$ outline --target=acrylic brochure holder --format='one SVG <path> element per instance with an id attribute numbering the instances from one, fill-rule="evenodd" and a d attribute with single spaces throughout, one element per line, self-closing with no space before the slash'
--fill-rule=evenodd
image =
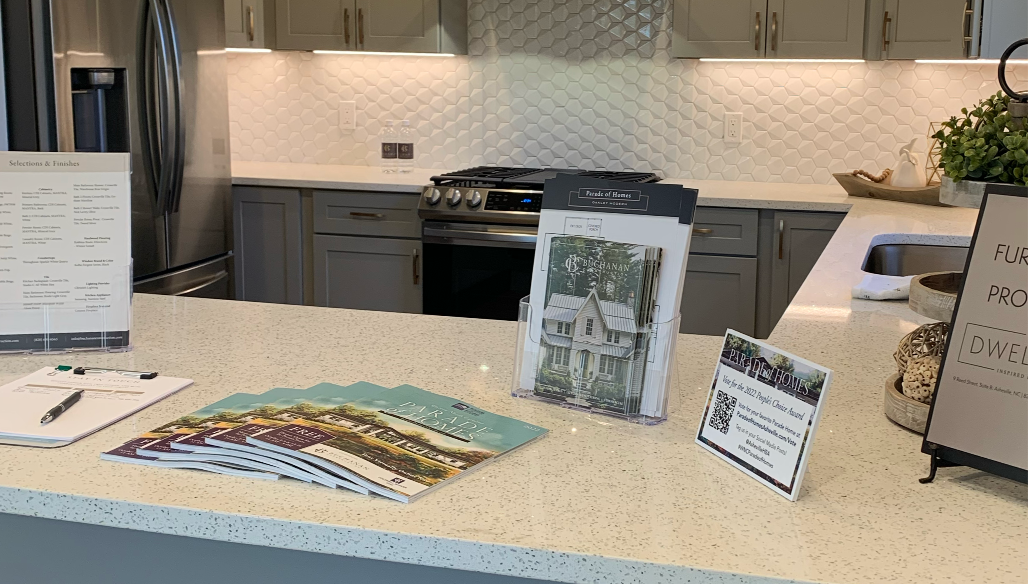
<path id="1" fill-rule="evenodd" d="M 534 320 L 528 296 L 520 302 L 514 368 L 511 391 L 513 397 L 532 399 L 590 413 L 611 416 L 646 425 L 658 424 L 666 420 L 669 413 L 677 409 L 681 400 L 680 396 L 675 353 L 681 318 L 679 313 L 672 320 L 651 324 L 647 332 L 636 337 L 635 350 L 618 354 L 600 339 L 594 343 L 583 343 L 572 335 L 559 338 L 542 330 L 543 324 Z"/>
<path id="2" fill-rule="evenodd" d="M 61 353 L 73 351 L 94 351 L 119 352 L 131 350 L 130 333 L 132 321 L 132 265 L 119 268 L 91 268 L 85 278 L 80 273 L 73 283 L 54 275 L 33 283 L 32 294 L 23 293 L 23 302 L 0 302 L 0 353 Z"/>

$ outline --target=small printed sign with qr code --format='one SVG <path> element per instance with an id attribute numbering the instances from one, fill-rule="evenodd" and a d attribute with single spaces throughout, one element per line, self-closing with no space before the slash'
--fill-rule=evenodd
<path id="1" fill-rule="evenodd" d="M 696 440 L 703 447 L 790 500 L 796 500 L 831 378 L 830 370 L 735 331 L 727 331 Z"/>

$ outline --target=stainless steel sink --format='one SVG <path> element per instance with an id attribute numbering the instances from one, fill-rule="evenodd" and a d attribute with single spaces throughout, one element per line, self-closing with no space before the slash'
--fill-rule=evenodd
<path id="1" fill-rule="evenodd" d="M 940 271 L 963 271 L 969 247 L 913 244 L 883 244 L 872 247 L 862 269 L 869 273 L 894 276 L 908 276 Z"/>

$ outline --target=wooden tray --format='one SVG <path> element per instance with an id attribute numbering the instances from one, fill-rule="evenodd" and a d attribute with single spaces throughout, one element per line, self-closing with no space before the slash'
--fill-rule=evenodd
<path id="1" fill-rule="evenodd" d="M 885 385 L 884 402 L 885 415 L 894 422 L 908 429 L 920 434 L 924 433 L 930 408 L 930 406 L 907 397 L 901 392 L 901 376 L 897 373 L 888 378 Z"/>
<path id="2" fill-rule="evenodd" d="M 940 202 L 940 184 L 934 183 L 926 187 L 898 187 L 877 183 L 855 176 L 850 173 L 835 173 L 833 175 L 837 181 L 846 191 L 849 195 L 854 196 L 936 206 L 950 206 Z"/>
<path id="3" fill-rule="evenodd" d="M 908 306 L 915 312 L 926 317 L 943 322 L 950 322 L 955 305 L 960 286 L 963 280 L 963 272 L 939 272 L 920 275 L 915 277 L 911 280 Z"/>

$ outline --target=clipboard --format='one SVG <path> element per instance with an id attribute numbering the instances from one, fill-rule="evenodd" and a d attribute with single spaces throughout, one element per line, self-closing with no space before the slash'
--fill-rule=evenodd
<path id="1" fill-rule="evenodd" d="M 47 367 L 0 387 L 0 444 L 47 448 L 61 447 L 75 442 L 144 409 L 194 383 L 191 379 L 157 376 L 148 379 L 119 370 L 92 369 L 88 375 L 79 373 L 66 367 Z M 79 402 L 49 424 L 43 425 L 39 421 L 43 414 L 73 392 L 80 389 L 85 391 Z"/>

